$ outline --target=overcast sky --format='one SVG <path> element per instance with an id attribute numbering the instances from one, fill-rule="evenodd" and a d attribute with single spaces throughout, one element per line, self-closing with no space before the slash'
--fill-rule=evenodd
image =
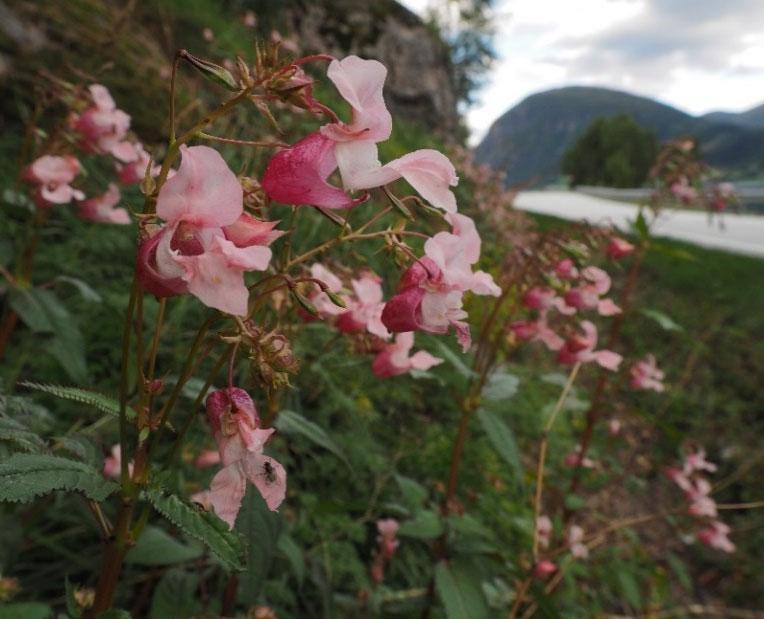
<path id="1" fill-rule="evenodd" d="M 717 110 L 742 111 L 764 102 L 764 0 L 496 0 L 496 12 L 498 60 L 480 96 L 480 102 L 467 113 L 473 142 L 479 141 L 492 122 L 505 111 L 530 94 L 559 86 L 578 84 L 605 86 L 655 98 L 693 114 Z M 403 4 L 420 13 L 434 0 L 402 0 Z"/>

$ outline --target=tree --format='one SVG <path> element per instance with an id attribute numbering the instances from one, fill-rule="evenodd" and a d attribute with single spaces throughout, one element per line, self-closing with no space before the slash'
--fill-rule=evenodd
<path id="1" fill-rule="evenodd" d="M 563 172 L 570 177 L 570 185 L 598 185 L 622 188 L 641 186 L 647 178 L 650 168 L 658 152 L 658 143 L 655 135 L 651 130 L 640 127 L 630 116 L 624 114 L 612 117 L 600 117 L 595 119 L 573 145 L 564 153 L 561 167 Z"/>

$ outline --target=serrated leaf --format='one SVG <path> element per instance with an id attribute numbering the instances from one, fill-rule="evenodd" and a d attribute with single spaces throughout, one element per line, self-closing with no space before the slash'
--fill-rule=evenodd
<path id="1" fill-rule="evenodd" d="M 46 447 L 45 441 L 34 432 L 24 425 L 16 420 L 5 415 L 0 415 L 0 441 L 4 441 L 12 443 L 22 450 L 31 453 L 39 453 L 44 451 Z"/>
<path id="2" fill-rule="evenodd" d="M 684 331 L 683 327 L 676 323 L 674 320 L 664 313 L 653 309 L 641 309 L 640 312 L 645 316 L 653 320 L 663 329 L 667 331 Z"/>
<path id="3" fill-rule="evenodd" d="M 204 543 L 227 569 L 238 570 L 244 569 L 244 547 L 243 542 L 238 534 L 228 529 L 226 523 L 212 513 L 204 511 L 185 502 L 175 495 L 168 495 L 159 490 L 149 488 L 144 494 L 147 500 L 153 505 L 156 510 L 187 535 Z"/>
<path id="4" fill-rule="evenodd" d="M 512 469 L 515 479 L 518 483 L 522 483 L 523 475 L 523 469 L 518 447 L 511 429 L 495 414 L 483 408 L 477 410 L 477 416 L 486 435 L 496 451 L 499 455 Z"/>
<path id="5" fill-rule="evenodd" d="M 201 545 L 184 543 L 176 539 L 159 527 L 148 525 L 133 548 L 126 555 L 125 562 L 129 564 L 152 566 L 165 566 L 195 560 L 203 555 L 203 549 Z"/>
<path id="6" fill-rule="evenodd" d="M 398 534 L 403 537 L 410 537 L 423 540 L 434 539 L 443 534 L 444 530 L 442 518 L 436 513 L 430 510 L 422 510 L 414 514 L 413 518 L 402 523 L 399 529 Z"/>
<path id="7" fill-rule="evenodd" d="M 279 414 L 274 425 L 281 432 L 288 435 L 301 435 L 317 445 L 331 452 L 349 466 L 351 466 L 345 455 L 329 436 L 321 427 L 307 419 L 298 413 L 290 410 L 282 410 Z"/>
<path id="8" fill-rule="evenodd" d="M 269 510 L 264 500 L 258 491 L 252 486 L 248 484 L 245 496 L 236 523 L 236 529 L 247 543 L 247 568 L 239 577 L 241 584 L 239 597 L 247 606 L 255 604 L 272 565 L 276 550 L 276 546 L 282 522 L 279 514 Z"/>
<path id="9" fill-rule="evenodd" d="M 492 401 L 500 401 L 512 398 L 517 392 L 520 380 L 517 376 L 502 369 L 499 370 L 490 375 L 487 383 L 483 389 L 481 394 L 482 398 Z"/>
<path id="10" fill-rule="evenodd" d="M 47 619 L 51 617 L 53 613 L 52 608 L 46 604 L 34 602 L 21 602 L 17 603 L 5 604 L 0 608 L 0 619 Z"/>
<path id="11" fill-rule="evenodd" d="M 31 382 L 21 382 L 20 385 L 30 389 L 50 394 L 56 397 L 88 405 L 104 413 L 117 417 L 119 416 L 120 406 L 117 400 L 108 396 L 95 392 L 75 387 L 70 387 L 59 385 L 44 384 Z M 135 419 L 136 415 L 135 411 L 128 407 L 127 412 L 127 418 L 131 420 Z"/>
<path id="12" fill-rule="evenodd" d="M 445 609 L 447 619 L 480 619 L 488 616 L 488 609 L 480 586 L 466 570 L 459 569 L 457 565 L 452 565 L 445 561 L 441 561 L 435 568 L 435 588 L 439 598 Z"/>
<path id="13" fill-rule="evenodd" d="M 90 499 L 100 502 L 118 489 L 118 484 L 104 478 L 100 471 L 81 462 L 57 456 L 19 453 L 0 463 L 0 501 L 23 502 L 29 501 L 38 496 L 58 490 L 80 491 Z"/>
<path id="14" fill-rule="evenodd" d="M 171 619 L 195 616 L 200 610 L 197 600 L 198 596 L 196 592 L 199 582 L 199 576 L 179 569 L 172 569 L 165 573 L 154 591 L 149 615 L 150 619 Z"/>
<path id="15" fill-rule="evenodd" d="M 299 585 L 301 586 L 304 580 L 306 569 L 304 555 L 302 550 L 288 533 L 282 533 L 279 538 L 277 544 L 277 548 L 282 555 L 288 560 L 297 579 Z"/>

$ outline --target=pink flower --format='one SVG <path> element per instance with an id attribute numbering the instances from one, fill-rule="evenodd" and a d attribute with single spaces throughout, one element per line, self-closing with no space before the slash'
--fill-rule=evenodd
<path id="1" fill-rule="evenodd" d="M 620 420 L 614 418 L 608 421 L 608 431 L 611 436 L 617 436 L 621 433 L 622 425 Z"/>
<path id="2" fill-rule="evenodd" d="M 147 167 L 151 164 L 151 158 L 149 154 L 140 143 L 135 143 L 130 145 L 133 150 L 132 154 L 121 162 L 115 162 L 115 167 L 117 171 L 119 181 L 125 185 L 140 183 L 144 179 Z M 156 176 L 159 171 L 159 167 L 155 167 L 151 172 L 151 176 Z"/>
<path id="3" fill-rule="evenodd" d="M 728 537 L 731 530 L 729 526 L 719 521 L 712 521 L 709 526 L 699 531 L 697 534 L 698 539 L 704 544 L 710 547 L 724 552 L 731 553 L 735 551 L 735 545 Z"/>
<path id="4" fill-rule="evenodd" d="M 118 187 L 111 182 L 107 192 L 101 195 L 85 201 L 80 204 L 80 217 L 84 219 L 97 222 L 119 224 L 130 224 L 131 220 L 128 211 L 124 208 L 113 208 L 118 204 L 121 199 L 121 194 Z"/>
<path id="5" fill-rule="evenodd" d="M 262 185 L 267 194 L 276 201 L 291 204 L 308 204 L 328 208 L 348 208 L 366 200 L 367 193 L 355 199 L 337 187 L 327 184 L 326 179 L 338 167 L 345 190 L 353 191 L 374 188 L 404 177 L 427 201 L 449 212 L 456 212 L 456 200 L 449 188 L 458 182 L 453 165 L 442 153 L 428 149 L 412 152 L 383 166 L 379 161 L 376 144 L 389 138 L 392 128 L 392 119 L 383 99 L 383 87 L 387 72 L 386 68 L 376 60 L 364 60 L 354 55 L 331 62 L 327 74 L 352 109 L 351 123 L 337 122 L 331 123 L 274 156 L 269 163 L 263 177 Z"/>
<path id="6" fill-rule="evenodd" d="M 394 342 L 386 344 L 382 350 L 376 355 L 372 367 L 373 372 L 377 377 L 385 378 L 400 375 L 408 372 L 413 369 L 422 370 L 427 370 L 443 362 L 443 359 L 438 358 L 425 351 L 418 351 L 412 356 L 408 356 L 414 344 L 414 332 L 404 332 L 396 335 Z"/>
<path id="7" fill-rule="evenodd" d="M 632 253 L 635 249 L 634 245 L 622 238 L 618 237 L 612 237 L 609 242 L 606 251 L 606 255 L 613 260 L 618 260 Z"/>
<path id="8" fill-rule="evenodd" d="M 157 198 L 157 215 L 168 223 L 163 229 L 140 244 L 138 260 L 138 273 L 144 288 L 157 296 L 162 297 L 190 292 L 206 305 L 234 315 L 247 315 L 248 291 L 243 278 L 243 271 L 266 270 L 273 254 L 266 245 L 273 240 L 273 233 L 263 228 L 260 222 L 243 213 L 243 192 L 238 180 L 217 151 L 205 146 L 183 147 L 181 167 L 162 187 Z"/>
<path id="9" fill-rule="evenodd" d="M 582 321 L 580 325 L 583 331 L 568 338 L 558 353 L 557 359 L 559 363 L 568 364 L 595 362 L 602 367 L 611 371 L 617 371 L 622 359 L 621 355 L 609 350 L 594 351 L 598 339 L 596 326 L 589 321 Z"/>
<path id="10" fill-rule="evenodd" d="M 553 529 L 553 525 L 551 519 L 546 515 L 540 515 L 536 521 L 536 532 L 539 544 L 542 548 L 546 548 L 549 546 Z"/>
<path id="11" fill-rule="evenodd" d="M 210 508 L 233 529 L 246 489 L 247 480 L 253 484 L 261 494 L 270 510 L 275 511 L 285 498 L 286 488 L 286 472 L 277 461 L 263 454 L 264 445 L 275 430 L 271 429 L 259 429 L 259 421 L 253 401 L 243 389 L 231 388 L 213 392 L 207 397 L 206 408 L 207 416 L 219 451 L 223 467 L 213 478 L 209 490 L 195 495 L 194 500 Z"/>
<path id="12" fill-rule="evenodd" d="M 372 334 L 383 339 L 388 339 L 390 334 L 381 319 L 384 305 L 381 279 L 376 275 L 370 272 L 366 272 L 358 279 L 353 279 L 351 283 L 355 294 L 347 300 L 348 309 L 339 315 L 337 322 L 337 326 L 340 331 L 347 333 L 362 331 L 367 331 Z"/>
<path id="13" fill-rule="evenodd" d="M 40 208 L 48 208 L 55 204 L 65 204 L 70 202 L 74 199 L 82 200 L 86 197 L 82 192 L 70 186 L 70 184 L 80 172 L 80 165 L 78 160 L 72 155 L 60 156 L 43 155 L 28 166 L 24 172 L 23 177 L 27 182 L 38 185 L 33 199 Z"/>
<path id="14" fill-rule="evenodd" d="M 575 266 L 573 260 L 569 258 L 565 258 L 556 265 L 554 271 L 559 278 L 565 280 L 572 280 L 577 278 L 579 274 L 578 270 Z"/>
<path id="15" fill-rule="evenodd" d="M 381 320 L 391 332 L 400 332 L 421 330 L 432 333 L 445 333 L 453 326 L 464 351 L 471 345 L 469 326 L 464 320 L 468 315 L 462 308 L 462 299 L 464 292 L 469 291 L 481 295 L 497 296 L 502 293 L 489 274 L 482 271 L 473 272 L 472 267 L 479 259 L 481 242 L 473 221 L 466 216 L 448 213 L 445 217 L 452 226 L 453 232 L 440 232 L 425 242 L 425 256 L 411 266 L 404 274 L 399 285 L 399 292 L 386 303 Z"/>
<path id="16" fill-rule="evenodd" d="M 600 315 L 607 316 L 613 315 L 621 312 L 620 308 L 610 299 L 601 299 L 600 297 L 608 292 L 611 286 L 611 278 L 605 271 L 597 267 L 591 266 L 583 269 L 581 273 L 585 283 L 568 291 L 564 298 L 566 304 L 570 307 L 580 310 L 591 310 L 596 309 Z"/>
<path id="17" fill-rule="evenodd" d="M 392 517 L 387 519 L 381 519 L 377 521 L 377 529 L 379 534 L 377 538 L 380 548 L 382 556 L 389 561 L 394 555 L 399 545 L 397 538 L 397 533 L 400 526 L 399 522 Z"/>
<path id="18" fill-rule="evenodd" d="M 589 557 L 589 549 L 583 542 L 585 536 L 583 528 L 577 525 L 572 525 L 568 531 L 567 540 L 571 553 L 573 557 L 583 559 Z"/>
<path id="19" fill-rule="evenodd" d="M 717 469 L 717 465 L 711 462 L 706 459 L 706 452 L 704 448 L 699 448 L 694 452 L 687 455 L 684 462 L 683 471 L 687 476 L 695 472 L 705 471 L 714 473 Z"/>
<path id="20" fill-rule="evenodd" d="M 546 313 L 544 311 L 536 321 L 515 321 L 508 326 L 518 339 L 528 341 L 540 340 L 549 350 L 558 351 L 563 347 L 565 341 L 550 328 L 547 322 Z"/>
<path id="21" fill-rule="evenodd" d="M 546 578 L 557 571 L 557 567 L 552 561 L 548 560 L 542 560 L 535 565 L 533 569 L 533 574 L 538 578 Z"/>
<path id="22" fill-rule="evenodd" d="M 536 286 L 526 291 L 522 298 L 523 305 L 528 308 L 538 310 L 545 310 L 553 307 L 554 301 L 556 297 L 554 290 Z"/>
<path id="23" fill-rule="evenodd" d="M 693 187 L 689 185 L 686 179 L 682 179 L 680 182 L 676 182 L 671 185 L 670 188 L 671 193 L 680 201 L 684 204 L 688 205 L 696 201 L 699 195 L 697 190 Z"/>
<path id="24" fill-rule="evenodd" d="M 94 104 L 80 115 L 74 118 L 74 129 L 81 134 L 84 148 L 91 152 L 112 154 L 116 158 L 122 161 L 130 161 L 134 154 L 133 146 L 128 142 L 123 141 L 130 127 L 130 116 L 123 111 L 118 109 L 108 90 L 103 85 L 95 84 L 88 87 Z"/>
<path id="25" fill-rule="evenodd" d="M 111 454 L 104 459 L 103 470 L 103 475 L 112 478 L 119 478 L 121 474 L 121 449 L 119 444 L 115 444 L 111 450 Z M 134 469 L 134 463 L 131 461 L 128 465 L 128 472 L 131 477 Z"/>
<path id="26" fill-rule="evenodd" d="M 271 199 L 286 204 L 309 204 L 330 209 L 347 208 L 361 203 L 368 199 L 368 193 L 354 199 L 339 188 L 329 184 L 326 180 L 338 166 L 334 151 L 335 142 L 316 131 L 293 145 L 278 152 L 270 160 L 261 181 L 262 188 Z"/>
<path id="27" fill-rule="evenodd" d="M 630 368 L 631 384 L 632 388 L 645 390 L 650 389 L 661 393 L 665 388 L 662 382 L 665 373 L 658 369 L 655 358 L 652 354 L 648 354 L 643 360 L 637 362 Z"/>
<path id="28" fill-rule="evenodd" d="M 587 456 L 582 457 L 582 450 L 581 445 L 577 445 L 573 451 L 566 455 L 564 462 L 565 465 L 571 467 L 578 467 L 591 469 L 595 467 L 595 462 Z"/>

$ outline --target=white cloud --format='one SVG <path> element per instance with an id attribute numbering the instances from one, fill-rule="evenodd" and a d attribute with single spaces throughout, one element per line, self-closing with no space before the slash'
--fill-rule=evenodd
<path id="1" fill-rule="evenodd" d="M 764 37 L 759 27 L 764 20 L 764 3 L 760 0 L 578 0 L 499 0 L 497 8 L 497 49 L 499 57 L 476 106 L 467 113 L 473 143 L 479 140 L 498 116 L 530 94 L 552 88 L 576 84 L 607 86 L 653 97 L 696 115 L 718 109 L 741 111 L 764 101 Z M 429 4 L 429 0 L 406 0 L 406 4 L 421 14 Z"/>

